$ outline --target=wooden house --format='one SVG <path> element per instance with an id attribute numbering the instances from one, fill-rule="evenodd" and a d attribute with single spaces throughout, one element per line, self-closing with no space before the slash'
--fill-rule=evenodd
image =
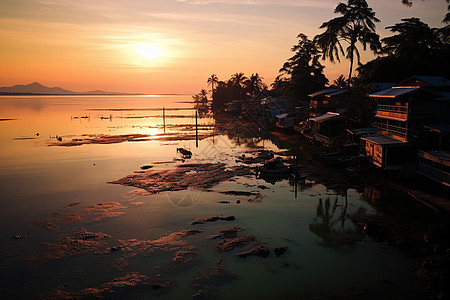
<path id="1" fill-rule="evenodd" d="M 381 129 L 381 134 L 362 138 L 366 144 L 365 153 L 376 166 L 389 170 L 398 170 L 405 172 L 407 166 L 417 165 L 417 149 L 430 149 L 436 145 L 436 133 L 430 130 L 430 124 L 441 124 L 450 123 L 450 95 L 447 91 L 450 87 L 450 82 L 443 77 L 415 76 L 406 80 L 394 87 L 368 95 L 377 102 L 376 121 L 376 128 Z"/>
<path id="2" fill-rule="evenodd" d="M 309 95 L 308 96 L 310 100 L 310 106 L 311 116 L 319 116 L 324 114 L 328 112 L 339 113 L 343 113 L 347 111 L 348 93 L 348 89 L 331 88 L 327 88 Z"/>
<path id="3" fill-rule="evenodd" d="M 332 146 L 337 137 L 341 134 L 344 128 L 344 118 L 338 113 L 329 112 L 325 114 L 314 118 L 308 119 L 309 126 L 310 130 L 309 134 L 313 136 L 315 140 L 316 140 L 325 146 Z"/>

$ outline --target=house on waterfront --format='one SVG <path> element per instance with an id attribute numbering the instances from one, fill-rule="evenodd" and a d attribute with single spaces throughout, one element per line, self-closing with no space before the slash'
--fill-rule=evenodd
<path id="1" fill-rule="evenodd" d="M 269 119 L 274 119 L 278 115 L 280 115 L 288 113 L 290 103 L 288 99 L 286 97 L 280 96 L 278 97 L 269 97 L 265 98 L 260 101 L 260 114 L 265 117 Z"/>
<path id="2" fill-rule="evenodd" d="M 319 116 L 325 114 L 329 112 L 338 113 L 345 113 L 347 109 L 348 95 L 348 90 L 340 88 L 327 88 L 308 95 L 310 105 L 311 116 L 314 117 Z"/>
<path id="3" fill-rule="evenodd" d="M 336 140 L 344 130 L 344 125 L 345 121 L 342 115 L 338 113 L 329 112 L 317 117 L 308 119 L 308 128 L 310 129 L 309 136 L 319 142 L 323 145 L 327 147 L 332 147 Z"/>
<path id="4" fill-rule="evenodd" d="M 366 151 L 364 150 L 365 144 L 360 140 L 363 138 L 371 136 L 378 134 L 381 134 L 381 129 L 373 127 L 369 127 L 367 128 L 347 129 L 347 137 L 346 144 L 343 145 L 345 149 L 349 149 L 345 151 L 347 152 L 356 153 L 363 153 Z"/>
<path id="5" fill-rule="evenodd" d="M 405 175 L 411 171 L 413 165 L 417 167 L 417 149 L 430 149 L 436 147 L 436 134 L 429 128 L 430 124 L 436 125 L 450 123 L 450 85 L 450 81 L 442 77 L 420 76 L 413 76 L 394 87 L 368 95 L 377 102 L 376 121 L 376 128 L 381 129 L 381 134 L 361 138 L 365 143 L 365 153 L 376 166 L 389 170 L 397 170 Z"/>

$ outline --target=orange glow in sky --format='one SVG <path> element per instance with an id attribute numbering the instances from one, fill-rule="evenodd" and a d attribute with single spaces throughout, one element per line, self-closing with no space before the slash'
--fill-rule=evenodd
<path id="1" fill-rule="evenodd" d="M 322 31 L 317 29 L 322 23 L 334 17 L 333 11 L 338 2 L 334 0 L 281 0 L 277 1 L 261 0 L 134 0 L 121 1 L 101 0 L 6 0 L 0 2 L 0 61 L 2 68 L 0 75 L 0 86 L 9 86 L 37 81 L 48 86 L 57 86 L 76 91 L 98 90 L 146 93 L 195 93 L 206 87 L 206 80 L 214 72 L 220 80 L 228 80 L 233 73 L 242 72 L 248 75 L 259 73 L 270 86 L 285 61 L 292 56 L 290 49 L 297 41 L 296 36 L 303 32 L 311 38 Z M 432 27 L 443 27 L 441 22 L 447 10 L 447 2 L 442 0 L 415 1 L 411 9 L 401 5 L 400 0 L 371 0 L 367 1 L 382 21 L 376 26 L 381 37 L 389 34 L 384 27 L 400 22 L 401 18 L 418 17 Z M 344 60 L 339 64 L 326 63 L 325 74 L 331 81 L 341 74 L 347 74 L 348 61 Z M 363 62 L 374 57 L 369 54 L 363 54 Z"/>

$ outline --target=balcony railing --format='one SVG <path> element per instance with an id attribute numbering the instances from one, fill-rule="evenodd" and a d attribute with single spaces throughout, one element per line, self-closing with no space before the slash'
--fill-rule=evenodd
<path id="1" fill-rule="evenodd" d="M 406 137 L 408 132 L 408 130 L 407 128 L 391 125 L 389 124 L 377 123 L 377 127 L 390 133 L 391 133 Z"/>
<path id="2" fill-rule="evenodd" d="M 385 105 L 377 105 L 377 110 L 380 111 L 392 112 L 401 113 L 407 114 L 408 112 L 408 106 L 403 106 Z"/>

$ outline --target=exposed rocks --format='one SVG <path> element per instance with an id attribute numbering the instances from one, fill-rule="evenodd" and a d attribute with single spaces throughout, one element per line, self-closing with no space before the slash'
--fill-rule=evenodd
<path id="1" fill-rule="evenodd" d="M 218 193 L 225 194 L 225 195 L 242 196 L 258 196 L 261 194 L 256 192 L 240 191 L 218 191 Z"/>
<path id="2" fill-rule="evenodd" d="M 49 144 L 49 146 L 63 146 L 67 147 L 76 146 L 80 146 L 86 144 L 110 144 L 126 142 L 131 141 L 144 141 L 151 137 L 151 135 L 139 134 L 112 135 L 98 134 L 99 135 L 89 134 L 85 134 L 81 136 L 74 138 L 72 137 L 69 141 L 62 142 L 62 138 L 57 140 L 60 142 L 54 142 Z"/>
<path id="3" fill-rule="evenodd" d="M 60 227 L 59 228 L 59 224 L 56 223 L 51 221 L 41 220 L 39 221 L 37 221 L 33 222 L 33 225 L 35 225 L 39 226 L 43 229 L 47 231 L 59 231 Z"/>
<path id="4" fill-rule="evenodd" d="M 229 251 L 234 250 L 232 249 L 243 247 L 251 244 L 255 242 L 256 240 L 255 236 L 248 234 L 250 235 L 246 235 L 229 240 L 223 239 L 220 243 L 216 245 L 215 250 L 220 252 Z"/>
<path id="5" fill-rule="evenodd" d="M 106 244 L 105 240 L 111 238 L 111 236 L 107 234 L 99 232 L 90 232 L 83 228 L 81 229 L 70 236 L 61 237 L 59 243 L 43 243 L 44 248 L 45 250 L 40 254 L 28 260 L 28 262 L 34 262 L 42 260 L 51 259 L 55 259 L 64 258 L 76 255 L 82 254 L 93 253 L 97 250 L 102 247 Z"/>
<path id="6" fill-rule="evenodd" d="M 216 238 L 223 239 L 236 238 L 239 231 L 243 230 L 242 228 L 238 227 L 234 227 L 232 228 L 220 230 L 217 232 L 208 236 L 207 239 L 218 239 Z"/>
<path id="7" fill-rule="evenodd" d="M 209 216 L 207 217 L 201 217 L 196 219 L 189 224 L 192 225 L 202 224 L 210 222 L 215 222 L 219 220 L 228 221 L 234 221 L 236 217 L 232 216 L 225 216 L 227 217 L 219 216 Z"/>
<path id="8" fill-rule="evenodd" d="M 149 278 L 147 276 L 137 273 L 129 273 L 125 275 L 114 279 L 110 282 L 102 284 L 100 288 L 87 288 L 74 292 L 69 292 L 64 290 L 64 286 L 57 287 L 57 288 L 51 291 L 38 295 L 37 299 L 43 300 L 46 299 L 93 299 L 106 298 L 110 297 L 117 292 L 128 288 L 135 287 L 142 284 L 146 284 L 145 282 Z M 159 287 L 163 287 L 166 285 L 158 284 Z"/>
<path id="9" fill-rule="evenodd" d="M 198 254 L 192 251 L 188 251 L 183 250 L 176 252 L 175 256 L 172 261 L 176 263 L 184 264 L 189 263 L 195 260 Z"/>
<path id="10" fill-rule="evenodd" d="M 167 251 L 174 250 L 192 250 L 187 246 L 187 243 L 184 239 L 185 237 L 203 232 L 202 230 L 181 230 L 183 231 L 176 232 L 166 235 L 154 240 L 141 240 L 135 239 L 121 240 L 119 241 L 121 249 L 125 252 L 125 256 L 132 257 L 138 255 L 147 255 L 157 250 L 163 250 Z"/>
<path id="11" fill-rule="evenodd" d="M 259 256 L 265 258 L 267 258 L 270 254 L 270 249 L 264 246 L 261 246 L 257 248 L 253 248 L 247 251 L 236 254 L 238 257 L 243 258 L 247 257 L 248 256 Z"/>
<path id="12" fill-rule="evenodd" d="M 286 246 L 281 246 L 283 247 L 278 247 L 274 249 L 274 250 L 276 257 L 278 257 L 282 255 L 287 251 L 288 247 Z"/>
<path id="13" fill-rule="evenodd" d="M 147 170 L 153 168 L 153 166 L 151 165 L 146 165 L 139 167 L 143 170 Z"/>
<path id="14" fill-rule="evenodd" d="M 192 188 L 205 191 L 215 186 L 219 183 L 231 179 L 236 176 L 247 175 L 253 173 L 249 167 L 238 166 L 227 168 L 225 164 L 221 163 L 211 164 L 213 163 L 206 163 L 202 164 L 184 164 L 178 165 L 175 169 L 163 170 L 151 170 L 136 172 L 120 179 L 108 183 L 132 186 L 139 188 L 144 189 L 151 194 L 167 191 L 174 191 L 185 190 L 188 188 Z"/>

